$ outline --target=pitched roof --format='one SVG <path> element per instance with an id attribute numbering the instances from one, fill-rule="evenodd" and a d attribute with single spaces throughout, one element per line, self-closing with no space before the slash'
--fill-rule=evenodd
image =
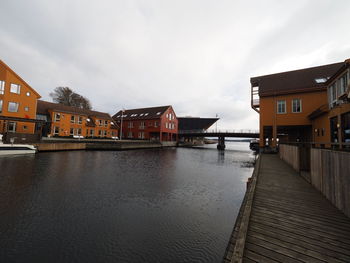
<path id="1" fill-rule="evenodd" d="M 178 121 L 179 130 L 205 130 L 207 129 L 215 123 L 220 118 L 208 118 L 190 117 L 178 117 Z"/>
<path id="2" fill-rule="evenodd" d="M 326 84 L 328 85 L 332 83 L 339 75 L 343 74 L 346 69 L 350 67 L 350 59 L 346 59 L 342 64 L 342 65 L 338 70 L 338 71 L 334 73 L 332 77 L 329 79 L 328 80 Z"/>
<path id="3" fill-rule="evenodd" d="M 169 107 L 172 107 L 169 105 L 167 106 L 152 107 L 146 108 L 142 108 L 134 109 L 124 110 L 123 116 L 123 120 L 127 120 L 148 119 L 157 119 L 161 117 Z M 113 114 L 113 119 L 117 120 L 121 118 L 122 112 L 120 109 L 114 116 Z"/>
<path id="4" fill-rule="evenodd" d="M 85 115 L 90 116 L 103 118 L 107 119 L 111 119 L 111 116 L 107 113 L 89 110 L 71 106 L 68 106 L 61 104 L 38 100 L 37 103 L 37 113 L 40 114 L 48 114 L 48 110 L 52 110 L 60 112 L 65 112 L 69 113 Z"/>
<path id="5" fill-rule="evenodd" d="M 326 87 L 326 81 L 338 71 L 344 64 L 344 62 L 339 62 L 341 63 L 337 63 L 314 67 L 279 73 L 274 74 L 255 77 L 251 78 L 250 80 L 252 87 L 259 87 L 259 95 L 264 96 L 293 93 L 300 92 L 306 92 L 310 91 L 321 90 Z"/>
<path id="6" fill-rule="evenodd" d="M 36 95 L 37 95 L 38 98 L 41 98 L 40 94 L 35 90 L 24 80 L 15 72 L 5 63 L 0 59 L 0 64 L 1 64 L 9 71 L 24 83 L 26 84 L 24 85 L 27 85 L 30 90 Z"/>

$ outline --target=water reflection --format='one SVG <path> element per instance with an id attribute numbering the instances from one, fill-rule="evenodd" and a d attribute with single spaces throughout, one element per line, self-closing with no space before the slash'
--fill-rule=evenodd
<path id="1" fill-rule="evenodd" d="M 182 149 L 178 149 L 111 152 L 88 151 L 41 153 L 34 157 L 24 156 L 13 158 L 0 158 L 0 242 L 0 262 L 185 262 L 221 262 L 245 188 L 245 179 L 251 175 L 252 169 L 240 166 L 241 163 L 252 158 L 248 151 L 229 150 L 222 152 L 213 149 Z"/>

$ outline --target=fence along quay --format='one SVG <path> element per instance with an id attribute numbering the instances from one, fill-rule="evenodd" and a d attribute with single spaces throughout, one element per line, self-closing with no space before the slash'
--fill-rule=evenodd
<path id="1" fill-rule="evenodd" d="M 294 169 L 275 154 L 261 154 L 255 168 L 251 182 L 249 186 L 226 251 L 223 262 L 346 262 L 350 262 L 350 218 L 335 207 L 325 196 L 309 183 Z"/>

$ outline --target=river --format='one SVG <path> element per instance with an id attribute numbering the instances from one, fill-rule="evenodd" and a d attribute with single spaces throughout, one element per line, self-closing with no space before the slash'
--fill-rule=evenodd
<path id="1" fill-rule="evenodd" d="M 227 150 L 223 152 L 215 150 L 216 145 L 209 145 L 198 149 L 186 148 L 178 148 L 120 151 L 82 151 L 39 153 L 34 156 L 0 157 L 0 262 L 161 262 L 221 262 L 245 191 L 247 178 L 252 174 L 251 162 L 254 158 L 247 143 L 232 142 L 227 144 Z"/>

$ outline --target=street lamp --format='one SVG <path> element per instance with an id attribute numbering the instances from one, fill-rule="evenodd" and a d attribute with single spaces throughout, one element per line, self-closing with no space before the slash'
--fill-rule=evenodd
<path id="1" fill-rule="evenodd" d="M 120 140 L 122 140 L 122 130 L 123 126 L 122 128 L 123 124 L 123 116 L 125 111 L 123 108 L 122 110 L 121 113 L 122 111 L 121 116 L 121 123 L 120 136 Z"/>
<path id="2" fill-rule="evenodd" d="M 217 125 L 218 119 L 216 122 L 216 134 L 217 132 Z M 216 118 L 218 118 L 218 114 L 216 112 Z"/>

